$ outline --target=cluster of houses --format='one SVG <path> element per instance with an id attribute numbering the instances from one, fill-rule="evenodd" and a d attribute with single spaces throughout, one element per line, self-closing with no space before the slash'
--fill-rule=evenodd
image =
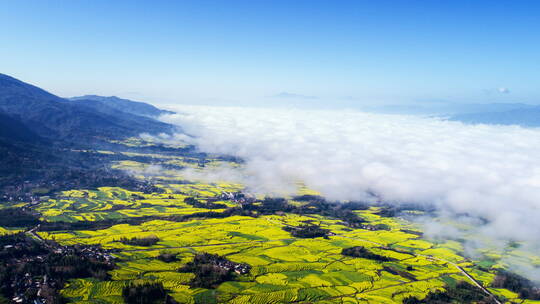
<path id="1" fill-rule="evenodd" d="M 109 251 L 105 250 L 98 246 L 93 245 L 89 245 L 79 246 L 78 245 L 72 246 L 65 246 L 57 245 L 52 251 L 57 254 L 82 256 L 87 258 L 96 260 L 100 261 L 104 261 L 112 264 L 115 258 Z"/>
<path id="2" fill-rule="evenodd" d="M 234 202 L 242 206 L 243 204 L 252 203 L 256 201 L 256 199 L 254 196 L 240 192 L 229 192 L 223 191 L 218 197 L 218 199 L 223 200 L 229 200 Z"/>
<path id="3" fill-rule="evenodd" d="M 22 304 L 47 304 L 58 284 L 55 279 L 49 279 L 47 275 L 41 276 L 35 276 L 28 272 L 12 278 L 11 286 L 13 293 L 12 302 Z M 76 254 L 76 255 L 107 262 L 113 264 L 114 257 L 108 251 L 104 250 L 97 246 L 82 246 L 72 247 L 56 245 L 52 242 L 45 245 L 51 251 L 57 254 L 67 255 Z M 10 264 L 14 265 L 29 264 L 33 262 L 38 262 L 43 263 L 46 259 L 46 254 L 40 254 L 38 255 L 27 255 L 11 260 Z M 6 251 L 13 250 L 20 250 L 26 245 L 23 243 L 16 243 L 12 244 L 4 245 L 3 249 Z M 27 291 L 31 289 L 37 290 L 36 296 L 27 297 Z"/>
<path id="4" fill-rule="evenodd" d="M 224 269 L 228 271 L 233 271 L 238 274 L 246 274 L 250 272 L 251 266 L 247 264 L 237 263 L 224 259 L 222 260 L 218 260 L 216 264 L 216 266 L 217 266 Z"/>
<path id="5" fill-rule="evenodd" d="M 11 299 L 13 303 L 47 304 L 46 295 L 49 291 L 55 285 L 55 281 L 49 281 L 47 275 L 35 277 L 28 272 L 25 273 L 14 277 L 11 282 L 11 287 L 13 291 L 13 296 Z M 11 261 L 10 264 L 15 265 L 36 262 L 44 262 L 46 257 L 45 255 L 25 255 Z M 25 244 L 21 243 L 16 243 L 3 246 L 5 252 L 22 250 Z M 37 298 L 28 299 L 26 295 L 27 291 L 31 289 L 37 290 Z"/>
<path id="6" fill-rule="evenodd" d="M 48 281 L 47 275 L 44 275 L 42 279 L 36 279 L 31 277 L 29 273 L 26 273 L 24 278 L 14 283 L 16 290 L 18 291 L 15 296 L 12 297 L 12 302 L 17 303 L 45 304 L 48 303 L 47 299 L 46 294 L 51 288 Z M 34 288 L 39 291 L 37 293 L 37 298 L 30 300 L 26 299 L 24 292 L 23 292 L 31 288 Z M 54 282 L 51 283 L 54 284 Z"/>
<path id="7" fill-rule="evenodd" d="M 1 197 L 0 197 L 2 201 L 13 202 L 38 202 L 40 198 L 39 196 L 31 192 L 29 189 L 35 189 L 40 187 L 42 185 L 36 185 L 28 181 L 23 182 L 25 183 L 15 185 L 7 186 L 2 189 L 0 189 L 0 193 L 2 193 Z"/>

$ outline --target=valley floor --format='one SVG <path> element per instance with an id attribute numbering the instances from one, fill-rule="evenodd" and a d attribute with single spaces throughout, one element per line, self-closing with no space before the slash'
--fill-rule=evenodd
<path id="1" fill-rule="evenodd" d="M 267 211 L 264 199 L 242 195 L 243 185 L 221 181 L 203 182 L 184 178 L 181 172 L 167 165 L 203 170 L 227 162 L 217 158 L 200 159 L 183 156 L 132 154 L 155 159 L 151 163 L 132 160 L 115 162 L 113 167 L 132 171 L 139 179 L 151 179 L 159 191 L 147 193 L 115 187 L 101 187 L 97 189 L 75 189 L 58 193 L 28 207 L 40 215 L 41 223 L 30 227 L 0 227 L 0 234 L 8 235 L 21 231 L 40 242 L 53 241 L 61 246 L 97 245 L 114 256 L 115 268 L 109 271 L 105 279 L 89 278 L 74 278 L 67 281 L 59 293 L 70 302 L 85 303 L 125 303 L 126 287 L 148 283 L 161 283 L 173 302 L 186 303 L 419 303 L 428 296 L 454 288 L 464 281 L 474 287 L 473 295 L 493 302 L 536 303 L 540 301 L 520 299 L 518 293 L 505 289 L 492 287 L 498 265 L 469 259 L 464 256 L 462 245 L 456 241 L 437 242 L 423 238 L 420 228 L 398 216 L 384 217 L 379 206 L 351 210 L 364 223 L 359 226 L 323 212 L 310 212 L 310 201 L 288 197 L 285 202 L 294 208 L 290 211 Z M 185 271 L 185 265 L 202 253 L 216 254 L 239 266 L 223 281 L 210 288 L 196 287 L 193 282 L 198 274 Z M 307 237 L 293 234 L 306 227 L 317 227 L 324 235 Z M 369 255 L 358 257 L 343 254 L 347 248 L 363 248 Z M 298 197 L 314 197 L 318 193 L 299 187 Z M 160 166 L 159 172 L 148 175 L 152 166 Z M 414 210 L 400 210 L 404 214 L 419 212 Z M 538 257 L 529 255 L 525 258 L 537 261 Z M 229 271 L 225 266 L 214 266 Z M 104 151 L 100 153 L 119 153 Z"/>

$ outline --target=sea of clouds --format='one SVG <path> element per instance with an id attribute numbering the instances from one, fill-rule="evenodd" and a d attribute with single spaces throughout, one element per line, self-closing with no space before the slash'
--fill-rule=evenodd
<path id="1" fill-rule="evenodd" d="M 482 226 L 482 233 L 500 240 L 513 240 L 536 244 L 540 241 L 540 129 L 527 129 L 515 126 L 470 125 L 433 118 L 410 116 L 373 114 L 346 110 L 325 111 L 292 109 L 275 109 L 220 107 L 182 106 L 177 114 L 164 116 L 161 120 L 179 125 L 193 138 L 180 133 L 168 139 L 188 141 L 204 152 L 229 154 L 240 157 L 246 161 L 244 169 L 221 168 L 210 173 L 213 178 L 222 178 L 244 182 L 254 193 L 281 194 L 294 191 L 296 182 L 300 181 L 332 200 L 378 200 L 397 203 L 404 202 L 436 205 L 443 214 L 465 214 L 487 220 L 488 224 Z"/>

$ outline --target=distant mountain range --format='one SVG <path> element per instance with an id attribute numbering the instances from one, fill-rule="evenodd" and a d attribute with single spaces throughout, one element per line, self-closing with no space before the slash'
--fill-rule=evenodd
<path id="1" fill-rule="evenodd" d="M 451 120 L 475 124 L 486 124 L 509 125 L 517 125 L 525 127 L 540 127 L 540 106 L 527 106 L 527 107 L 503 111 L 469 113 L 452 115 L 448 118 Z"/>
<path id="2" fill-rule="evenodd" d="M 149 104 L 111 97 L 88 96 L 73 100 L 61 98 L 42 89 L 0 73 L 0 189 L 10 189 L 27 181 L 56 187 L 62 184 L 62 175 L 71 174 L 79 177 L 81 181 L 91 182 L 97 178 L 109 178 L 105 172 L 110 168 L 101 168 L 100 154 L 84 153 L 77 152 L 104 146 L 112 146 L 111 139 L 120 139 L 145 133 L 155 134 L 181 131 L 177 127 L 158 121 L 154 117 L 171 112 L 161 110 Z"/>
<path id="3" fill-rule="evenodd" d="M 54 140 L 64 140 L 73 142 L 127 137 L 134 136 L 144 132 L 151 133 L 169 133 L 175 130 L 174 126 L 158 121 L 148 116 L 155 116 L 166 112 L 147 104 L 116 98 L 103 97 L 101 100 L 89 99 L 74 101 L 67 99 L 61 98 L 33 85 L 28 84 L 4 74 L 0 74 L 0 112 L 4 115 L 10 116 L 12 120 L 18 120 L 36 135 Z"/>
<path id="4" fill-rule="evenodd" d="M 373 112 L 392 114 L 424 115 L 437 115 L 448 116 L 475 113 L 486 113 L 510 111 L 520 109 L 525 109 L 534 108 L 534 105 L 519 103 L 461 103 L 439 102 L 435 102 L 433 103 L 407 105 L 388 105 L 364 107 L 363 110 Z"/>
<path id="5" fill-rule="evenodd" d="M 470 104 L 448 103 L 441 102 L 421 105 L 391 105 L 371 107 L 364 107 L 363 110 L 370 112 L 393 114 L 423 115 L 443 117 L 449 120 L 455 121 L 459 121 L 470 124 L 486 124 L 509 125 L 517 125 L 525 127 L 540 127 L 540 106 L 520 103 L 500 103 L 478 104 Z"/>
<path id="6" fill-rule="evenodd" d="M 82 96 L 69 98 L 69 100 L 76 101 L 80 103 L 90 103 L 95 108 L 98 103 L 106 107 L 113 108 L 120 111 L 136 115 L 154 117 L 158 117 L 164 114 L 173 114 L 175 113 L 170 111 L 159 109 L 152 105 L 142 102 L 134 101 L 126 99 L 119 98 L 115 96 L 106 97 L 102 96 L 94 95 L 86 95 Z"/>

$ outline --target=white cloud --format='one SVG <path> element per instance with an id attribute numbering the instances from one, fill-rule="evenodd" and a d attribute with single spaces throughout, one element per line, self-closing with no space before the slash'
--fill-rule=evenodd
<path id="1" fill-rule="evenodd" d="M 246 159 L 245 174 L 249 175 L 250 185 L 261 191 L 274 192 L 300 180 L 309 187 L 322 192 L 328 199 L 345 200 L 371 199 L 368 193 L 373 192 L 386 202 L 412 202 L 434 204 L 449 214 L 465 213 L 487 219 L 490 223 L 482 232 L 500 238 L 539 242 L 540 220 L 540 145 L 540 130 L 508 126 L 467 125 L 435 119 L 408 116 L 371 114 L 351 111 L 324 111 L 205 107 L 185 106 L 178 110 L 183 113 L 164 117 L 165 121 L 178 124 L 190 134 L 195 136 L 192 140 L 202 151 L 234 155 Z"/>
<path id="2" fill-rule="evenodd" d="M 510 90 L 508 88 L 504 87 L 500 87 L 496 90 L 500 93 L 503 94 L 509 94 L 510 92 Z"/>

